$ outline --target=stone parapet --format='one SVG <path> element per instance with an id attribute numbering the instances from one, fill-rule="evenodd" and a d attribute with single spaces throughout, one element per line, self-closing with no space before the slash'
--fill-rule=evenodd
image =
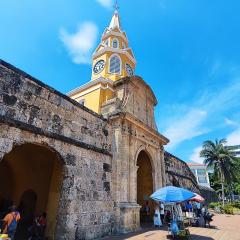
<path id="1" fill-rule="evenodd" d="M 165 166 L 166 178 L 166 185 L 170 185 L 182 187 L 189 189 L 195 192 L 199 193 L 199 186 L 198 184 L 195 176 L 187 165 L 188 164 L 177 157 L 166 151 L 164 153 Z"/>
<path id="2" fill-rule="evenodd" d="M 22 128 L 25 126 L 39 134 L 39 133 L 51 136 L 65 138 L 65 140 L 70 139 L 77 144 L 81 144 L 92 149 L 96 148 L 97 151 L 101 151 L 107 153 L 111 153 L 111 127 L 104 118 L 88 109 L 66 96 L 51 88 L 27 74 L 2 61 L 0 63 L 0 111 L 1 121 L 2 121 L 17 125 Z"/>

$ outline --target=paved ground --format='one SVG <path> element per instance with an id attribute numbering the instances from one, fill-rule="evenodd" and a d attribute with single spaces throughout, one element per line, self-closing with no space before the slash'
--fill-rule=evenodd
<path id="1" fill-rule="evenodd" d="M 213 228 L 199 228 L 193 227 L 189 228 L 191 235 L 191 240 L 240 240 L 240 215 L 236 215 L 232 216 L 228 215 L 215 215 L 212 224 Z M 134 240 L 159 240 L 172 239 L 167 236 L 167 230 L 157 230 L 152 228 L 148 228 L 133 234 L 124 235 L 112 237 L 104 238 L 104 240 L 121 240 L 125 239 Z"/>

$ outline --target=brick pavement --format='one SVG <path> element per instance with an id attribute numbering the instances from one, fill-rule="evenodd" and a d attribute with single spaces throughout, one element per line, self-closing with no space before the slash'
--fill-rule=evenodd
<path id="1" fill-rule="evenodd" d="M 235 216 L 227 215 L 222 215 L 216 214 L 212 223 L 212 227 L 210 228 L 191 227 L 190 230 L 191 236 L 190 240 L 240 240 L 240 215 L 233 215 Z M 147 228 L 137 232 L 133 233 L 119 236 L 113 236 L 103 239 L 106 240 L 122 240 L 126 239 L 131 240 L 161 240 L 172 239 L 167 236 L 167 230 L 161 229 L 162 230 L 151 228 Z"/>

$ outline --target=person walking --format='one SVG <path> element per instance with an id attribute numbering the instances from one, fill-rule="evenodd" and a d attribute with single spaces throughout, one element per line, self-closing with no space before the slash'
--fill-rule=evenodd
<path id="1" fill-rule="evenodd" d="M 199 217 L 200 217 L 201 213 L 201 204 L 198 202 L 194 203 L 196 204 L 196 216 Z"/>
<path id="2" fill-rule="evenodd" d="M 27 240 L 44 240 L 45 238 L 45 230 L 47 223 L 47 218 L 46 220 L 47 214 L 44 212 L 42 215 L 38 216 L 34 219 L 33 225 L 31 229 L 31 237 Z"/>
<path id="3" fill-rule="evenodd" d="M 158 227 L 162 226 L 162 224 L 160 216 L 159 206 L 157 204 L 155 207 L 154 216 L 154 220 L 153 218 L 154 222 L 154 226 L 156 227 Z"/>
<path id="4" fill-rule="evenodd" d="M 146 203 L 144 207 L 144 211 L 146 215 L 146 217 L 145 221 L 148 222 L 150 221 L 150 213 L 151 209 L 149 205 L 149 203 L 147 200 Z"/>
<path id="5" fill-rule="evenodd" d="M 44 239 L 44 235 L 47 222 L 47 218 L 46 220 L 47 215 L 45 211 L 38 219 L 37 221 L 39 236 L 41 240 Z"/>
<path id="6" fill-rule="evenodd" d="M 186 204 L 186 211 L 189 212 L 193 212 L 193 207 L 191 202 L 189 201 L 187 201 Z"/>
<path id="7" fill-rule="evenodd" d="M 162 225 L 164 222 L 165 213 L 164 209 L 164 205 L 161 201 L 159 207 L 160 205 L 160 214 Z"/>
<path id="8" fill-rule="evenodd" d="M 12 240 L 14 239 L 14 237 L 17 227 L 18 223 L 20 220 L 20 213 L 16 210 L 16 206 L 12 206 L 11 208 L 10 206 L 10 212 L 5 216 L 3 220 L 5 225 L 5 226 L 3 233 L 9 234 L 8 235 L 11 239 Z"/>

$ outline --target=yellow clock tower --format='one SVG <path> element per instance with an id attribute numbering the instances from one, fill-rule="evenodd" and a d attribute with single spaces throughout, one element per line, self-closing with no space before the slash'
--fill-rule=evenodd
<path id="1" fill-rule="evenodd" d="M 112 86 L 114 81 L 118 80 L 121 78 L 134 75 L 134 71 L 136 66 L 136 61 L 133 53 L 131 48 L 129 47 L 129 43 L 125 32 L 122 30 L 121 25 L 119 13 L 116 7 L 109 26 L 105 30 L 102 36 L 100 44 L 97 47 L 92 57 L 92 74 L 91 81 L 84 85 L 68 93 L 70 97 L 94 111 L 100 114 L 102 104 L 113 97 L 113 91 Z"/>
<path id="2" fill-rule="evenodd" d="M 104 32 L 102 36 L 101 42 L 98 46 L 93 55 L 93 63 L 92 80 L 102 77 L 110 79 L 114 81 L 126 76 L 133 75 L 136 63 L 132 50 L 129 48 L 128 41 L 126 34 L 121 28 L 119 13 L 116 9 L 109 26 Z"/>

